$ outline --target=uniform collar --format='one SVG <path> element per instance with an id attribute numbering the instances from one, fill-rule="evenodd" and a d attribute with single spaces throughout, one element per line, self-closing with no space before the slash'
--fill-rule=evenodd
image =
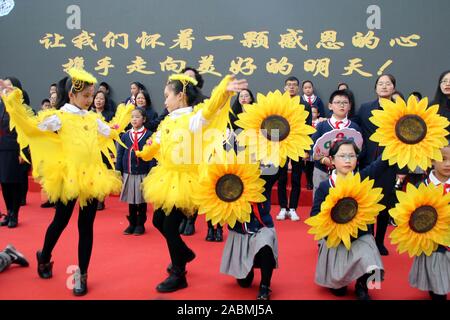
<path id="1" fill-rule="evenodd" d="M 441 184 L 443 184 L 438 178 L 434 175 L 434 170 L 432 170 L 429 175 L 429 178 L 430 182 L 437 186 Z M 450 179 L 448 179 L 444 184 L 445 184 L 450 184 Z"/>
<path id="2" fill-rule="evenodd" d="M 192 113 L 193 109 L 192 107 L 184 107 L 177 109 L 169 113 L 169 117 L 173 119 L 175 119 L 181 117 L 183 115 L 190 113 Z"/>
<path id="3" fill-rule="evenodd" d="M 84 110 L 77 107 L 71 104 L 67 103 L 60 109 L 60 110 L 65 112 L 80 115 L 85 115 L 89 112 L 86 110 Z"/>

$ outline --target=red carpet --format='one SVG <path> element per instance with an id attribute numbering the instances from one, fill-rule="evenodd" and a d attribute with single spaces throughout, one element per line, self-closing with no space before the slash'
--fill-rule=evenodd
<path id="1" fill-rule="evenodd" d="M 107 199 L 105 211 L 98 212 L 95 227 L 94 248 L 89 271 L 89 294 L 81 299 L 163 299 L 252 300 L 256 297 L 260 276 L 258 269 L 255 273 L 254 285 L 249 289 L 240 288 L 232 277 L 218 273 L 224 242 L 218 243 L 205 242 L 206 224 L 201 215 L 196 224 L 197 232 L 192 236 L 183 238 L 197 254 L 197 258 L 188 265 L 188 288 L 169 294 L 159 294 L 155 289 L 156 285 L 166 277 L 165 269 L 169 261 L 166 245 L 158 231 L 151 224 L 151 213 L 146 225 L 147 233 L 142 236 L 123 236 L 122 231 L 126 226 L 127 205 L 114 198 Z M 39 192 L 30 192 L 28 199 L 28 204 L 21 209 L 19 227 L 15 229 L 0 228 L 0 248 L 4 248 L 8 243 L 12 244 L 30 260 L 30 268 L 13 266 L 0 274 L 0 300 L 13 299 L 76 299 L 65 285 L 70 275 L 67 271 L 69 266 L 77 264 L 77 244 L 78 238 L 76 226 L 78 211 L 74 212 L 71 222 L 61 237 L 53 253 L 54 267 L 54 277 L 49 280 L 40 279 L 37 275 L 35 253 L 42 246 L 45 231 L 53 216 L 54 209 L 41 209 Z M 309 214 L 309 208 L 304 207 L 299 211 L 302 222 L 282 221 L 275 221 L 279 240 L 279 268 L 274 271 L 272 282 L 272 299 L 283 300 L 324 299 L 337 299 L 325 289 L 314 284 L 314 274 L 317 255 L 317 245 L 312 236 L 307 234 L 307 227 L 303 222 Z M 387 246 L 392 255 L 383 258 L 386 270 L 385 280 L 381 285 L 381 290 L 372 290 L 371 294 L 374 299 L 428 299 L 428 294 L 409 287 L 407 279 L 412 260 L 406 255 L 398 255 L 392 246 Z M 354 299 L 353 286 L 347 297 L 341 299 Z M 272 211 L 275 216 L 279 209 L 275 205 Z M 4 212 L 4 203 L 0 201 L 0 210 Z"/>

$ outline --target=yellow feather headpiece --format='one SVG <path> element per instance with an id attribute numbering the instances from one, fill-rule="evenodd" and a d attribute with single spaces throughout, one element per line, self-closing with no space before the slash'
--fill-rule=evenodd
<path id="1" fill-rule="evenodd" d="M 82 69 L 74 68 L 68 69 L 68 73 L 72 80 L 72 87 L 75 92 L 79 92 L 83 90 L 84 88 L 85 83 L 92 84 L 96 84 L 97 80 L 93 75 Z"/>
<path id="2" fill-rule="evenodd" d="M 198 82 L 193 78 L 187 75 L 183 74 L 174 74 L 170 76 L 169 75 L 168 83 L 172 81 L 179 81 L 182 83 L 183 87 L 183 92 L 185 95 L 186 91 L 186 88 L 189 82 L 190 83 L 197 87 Z"/>

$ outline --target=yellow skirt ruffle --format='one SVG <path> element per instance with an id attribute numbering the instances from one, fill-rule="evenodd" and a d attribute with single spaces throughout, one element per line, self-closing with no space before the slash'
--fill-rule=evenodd
<path id="1" fill-rule="evenodd" d="M 198 190 L 198 170 L 196 166 L 189 170 L 182 171 L 174 169 L 169 169 L 163 166 L 157 166 L 152 169 L 147 177 L 143 181 L 142 185 L 144 200 L 153 204 L 155 210 L 161 208 L 168 216 L 174 207 L 175 207 L 183 211 L 188 216 L 193 215 L 196 211 L 198 207 L 194 203 L 192 199 L 192 194 Z"/>
<path id="2" fill-rule="evenodd" d="M 72 166 L 59 160 L 58 162 L 41 166 L 37 168 L 38 175 L 37 179 L 51 202 L 59 201 L 66 203 L 70 200 L 78 198 L 80 206 L 85 206 L 90 199 L 97 199 L 101 201 L 110 194 L 120 194 L 122 183 L 120 172 L 109 170 L 102 164 L 98 165 L 78 166 Z"/>

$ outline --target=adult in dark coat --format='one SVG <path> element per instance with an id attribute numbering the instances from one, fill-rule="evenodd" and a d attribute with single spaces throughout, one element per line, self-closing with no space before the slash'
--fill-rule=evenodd
<path id="1" fill-rule="evenodd" d="M 0 183 L 2 188 L 2 192 L 7 211 L 6 217 L 0 222 L 0 226 L 7 226 L 14 229 L 18 223 L 18 218 L 20 206 L 28 189 L 28 171 L 30 167 L 20 156 L 20 149 L 17 140 L 17 135 L 15 131 L 10 131 L 10 119 L 8 114 L 5 109 L 3 102 L 0 101 Z M 7 85 L 11 84 L 16 87 L 22 89 L 20 81 L 13 77 L 7 77 L 5 81 Z M 24 96 L 24 102 L 29 104 L 29 100 L 28 95 Z"/>
<path id="2" fill-rule="evenodd" d="M 365 151 L 360 160 L 360 170 L 369 166 L 382 154 L 383 150 L 377 143 L 370 140 L 370 136 L 376 131 L 377 127 L 369 119 L 372 115 L 372 110 L 382 110 L 379 102 L 381 98 L 387 99 L 391 100 L 396 88 L 396 79 L 391 75 L 382 75 L 376 80 L 375 89 L 377 96 L 377 100 L 363 104 L 360 108 L 354 119 L 360 126 L 364 141 L 363 143 Z M 389 220 L 389 215 L 388 211 L 394 206 L 396 200 L 391 180 L 381 180 L 380 182 L 376 182 L 374 186 L 383 188 L 384 192 L 384 196 L 380 203 L 386 207 L 377 217 L 377 222 L 375 240 L 381 255 L 388 255 L 389 253 L 384 244 L 384 240 Z M 399 174 L 406 175 L 408 171 L 403 169 Z M 386 192 L 386 190 L 392 190 L 392 192 Z"/>

